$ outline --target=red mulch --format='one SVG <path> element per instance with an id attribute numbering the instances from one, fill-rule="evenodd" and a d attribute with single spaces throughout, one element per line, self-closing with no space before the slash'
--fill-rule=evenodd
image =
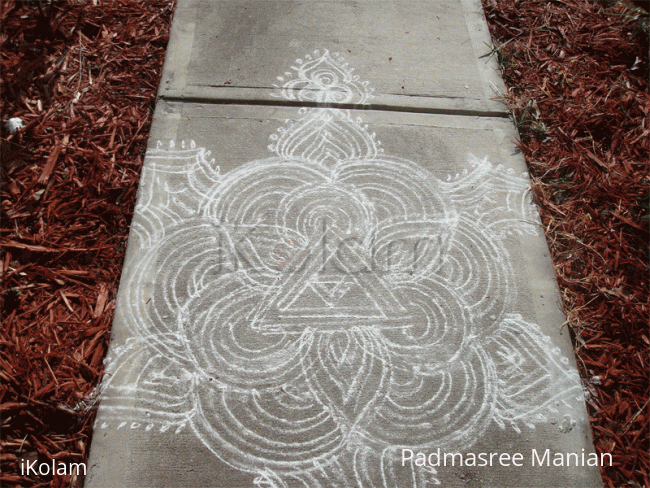
<path id="1" fill-rule="evenodd" d="M 0 110 L 3 119 L 19 117 L 28 125 L 15 134 L 0 133 L 2 164 L 2 252 L 0 256 L 2 323 L 0 342 L 1 481 L 3 486 L 80 486 L 83 481 L 69 476 L 20 477 L 20 460 L 86 461 L 94 416 L 92 395 L 101 375 L 127 236 L 174 4 L 174 0 L 94 0 L 55 2 L 51 6 L 0 0 L 0 62 L 2 66 Z M 597 451 L 613 453 L 616 466 L 602 470 L 607 486 L 650 486 L 649 431 L 648 229 L 649 96 L 647 35 L 632 36 L 640 22 L 632 7 L 571 0 L 483 0 L 509 92 L 504 97 L 513 110 L 546 229 L 585 385 Z"/>
<path id="2" fill-rule="evenodd" d="M 41 2 L 0 1 L 0 60 L 2 73 L 0 109 L 3 124 L 10 116 L 22 119 L 27 126 L 11 136 L 3 126 L 0 136 L 2 164 L 1 208 L 2 253 L 0 257 L 2 325 L 0 337 L 1 486 L 80 486 L 84 481 L 73 476 L 20 476 L 21 461 L 86 462 L 94 418 L 91 396 L 103 372 L 103 361 L 109 338 L 115 298 L 130 223 L 175 1 L 171 0 L 89 0 Z"/>
<path id="3" fill-rule="evenodd" d="M 588 391 L 588 405 L 596 451 L 613 453 L 614 467 L 601 469 L 606 487 L 650 487 L 649 426 L 650 371 L 649 288 L 649 228 L 650 96 L 648 92 L 648 14 L 630 5 L 577 0 L 483 0 L 486 14 L 508 91 L 504 96 L 520 129 L 520 146 L 525 154 L 555 267 L 583 381 Z"/>

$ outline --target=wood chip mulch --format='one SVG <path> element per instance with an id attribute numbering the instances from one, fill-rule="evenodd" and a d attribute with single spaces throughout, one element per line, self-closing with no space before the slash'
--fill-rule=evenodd
<path id="1" fill-rule="evenodd" d="M 0 90 L 2 181 L 0 200 L 2 213 L 0 368 L 0 393 L 2 486 L 80 487 L 83 481 L 73 476 L 20 476 L 20 465 L 24 460 L 86 462 L 94 417 L 94 392 L 102 373 L 118 281 L 173 10 L 174 0 L 73 0 L 39 4 L 0 0 Z M 629 5 L 569 0 L 483 0 L 508 92 L 503 97 L 512 109 L 547 234 L 585 387 L 597 451 L 614 453 L 615 466 L 602 470 L 607 487 L 649 486 L 649 384 L 648 201 L 649 121 L 647 25 L 641 12 Z M 6 119 L 20 118 L 26 126 L 12 135 L 3 127 Z"/>
<path id="2" fill-rule="evenodd" d="M 27 461 L 86 462 L 94 418 L 93 394 L 103 371 L 103 360 L 109 340 L 114 304 L 135 198 L 174 7 L 175 0 L 93 0 L 26 2 L 0 0 L 0 46 L 2 131 L 0 135 L 2 164 L 1 209 L 2 252 L 0 256 L 2 325 L 0 335 L 1 486 L 81 487 L 83 480 L 73 476 L 21 476 L 21 464 Z M 11 135 L 4 123 L 10 118 L 20 118 L 26 126 Z"/>
<path id="3" fill-rule="evenodd" d="M 649 428 L 650 369 L 649 292 L 649 226 L 650 96 L 648 92 L 648 13 L 632 4 L 578 0 L 482 0 L 495 47 L 492 54 L 497 56 L 508 91 L 503 95 L 520 130 L 520 146 L 525 154 L 555 267 L 569 327 L 575 340 L 575 350 L 584 383 L 596 451 L 613 453 L 614 467 L 601 469 L 606 487 L 650 487 Z"/>

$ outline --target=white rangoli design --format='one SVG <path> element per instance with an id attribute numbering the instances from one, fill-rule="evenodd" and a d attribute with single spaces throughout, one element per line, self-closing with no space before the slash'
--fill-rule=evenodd
<path id="1" fill-rule="evenodd" d="M 575 420 L 574 399 L 582 394 L 575 371 L 539 328 L 515 312 L 515 278 L 505 240 L 514 234 L 535 234 L 536 211 L 526 194 L 528 179 L 482 159 L 471 160 L 471 170 L 442 182 L 416 163 L 386 155 L 369 129 L 344 110 L 332 108 L 300 109 L 298 118 L 271 136 L 270 155 L 222 175 L 207 151 L 191 143 L 150 150 L 142 178 L 144 189 L 133 223 L 129 246 L 145 259 L 135 264 L 123 281 L 118 318 L 132 337 L 120 346 L 113 345 L 102 390 L 99 427 L 195 433 L 208 450 L 229 466 L 251 473 L 251 485 L 263 487 L 308 486 L 397 486 L 400 448 L 467 450 L 492 425 L 517 431 L 554 417 L 570 426 Z M 279 81 L 276 96 L 303 102 L 362 104 L 371 99 L 371 91 L 337 55 L 316 51 L 295 64 Z M 438 483 L 435 469 L 410 468 L 413 487 Z"/>

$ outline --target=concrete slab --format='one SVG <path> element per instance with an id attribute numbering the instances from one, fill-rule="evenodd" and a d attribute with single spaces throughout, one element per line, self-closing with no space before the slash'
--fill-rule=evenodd
<path id="1" fill-rule="evenodd" d="M 273 89 L 299 76 L 299 70 L 320 57 L 324 45 L 332 56 L 344 55 L 347 62 L 366 80 L 372 80 L 375 97 L 368 106 L 379 109 L 396 108 L 443 113 L 503 115 L 507 112 L 503 104 L 493 99 L 503 88 L 494 59 L 481 57 L 490 51 L 490 39 L 479 0 L 411 1 L 385 0 L 332 1 L 262 0 L 179 0 L 159 95 L 170 100 L 268 103 Z M 335 80 L 315 79 L 314 89 Z M 275 103 L 292 103 L 297 98 L 276 98 Z M 297 53 L 306 55 L 295 62 Z M 278 66 L 287 67 L 278 73 Z"/>
<path id="2" fill-rule="evenodd" d="M 164 102 L 157 106 L 117 304 L 112 343 L 93 442 L 87 488 L 128 486 L 401 487 L 450 486 L 515 487 L 602 486 L 587 422 L 583 394 L 559 306 L 555 279 L 536 211 L 528 196 L 525 162 L 512 143 L 515 132 L 508 119 L 378 111 Z M 368 103 L 371 88 L 351 74 L 341 59 L 321 49 L 308 66 L 275 90 L 279 98 L 358 106 Z M 318 85 L 319 78 L 336 76 L 339 82 Z"/>

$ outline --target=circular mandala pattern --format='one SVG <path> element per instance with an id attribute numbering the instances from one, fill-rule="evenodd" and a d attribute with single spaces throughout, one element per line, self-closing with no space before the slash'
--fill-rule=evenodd
<path id="1" fill-rule="evenodd" d="M 451 443 L 461 427 L 485 421 L 484 396 L 490 393 L 472 367 L 485 367 L 466 344 L 473 326 L 462 294 L 435 273 L 477 258 L 460 252 L 453 261 L 446 258 L 453 248 L 459 220 L 429 174 L 412 163 L 384 157 L 379 161 L 342 161 L 329 170 L 306 161 L 272 159 L 250 163 L 234 171 L 216 185 L 199 221 L 191 228 L 192 239 L 187 239 L 187 222 L 172 231 L 159 248 L 160 279 L 156 280 L 151 317 L 176 316 L 178 333 L 200 381 L 195 396 L 197 415 L 193 420 L 194 427 L 209 444 L 226 446 L 224 460 L 244 470 L 257 466 L 287 472 L 312 467 L 315 459 L 330 459 L 345 446 L 363 440 L 378 449 L 412 444 L 425 424 L 438 429 Z M 291 241 L 304 250 L 295 266 L 284 269 L 271 264 L 279 246 Z M 469 352 L 475 359 L 460 358 Z"/>

